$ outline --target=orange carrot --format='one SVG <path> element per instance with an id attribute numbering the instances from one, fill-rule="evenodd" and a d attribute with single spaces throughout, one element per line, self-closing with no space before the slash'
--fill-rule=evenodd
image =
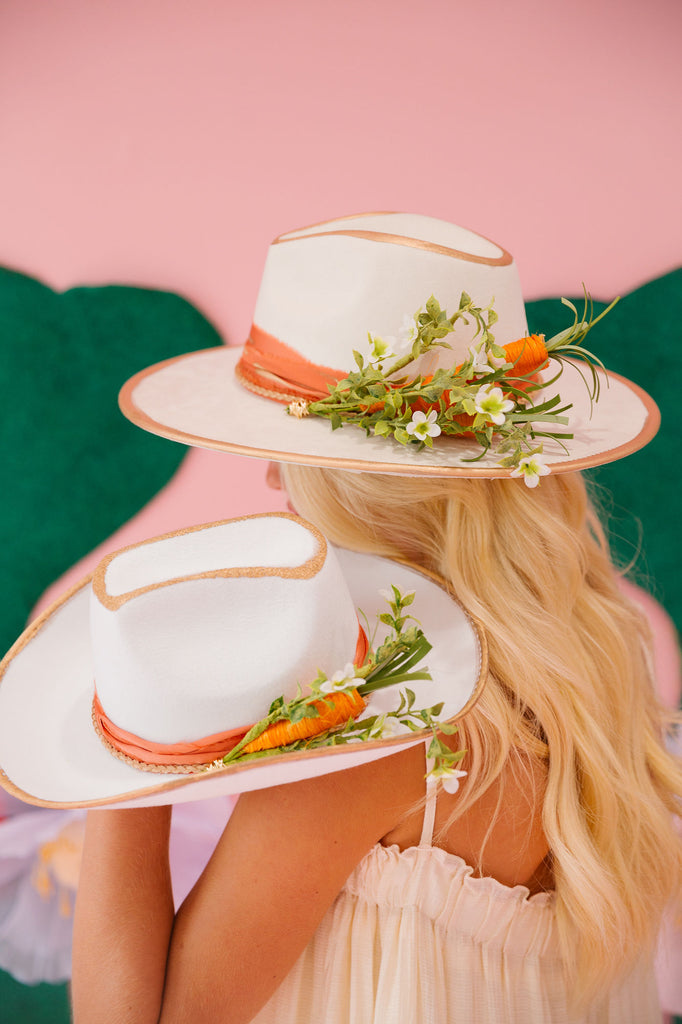
<path id="1" fill-rule="evenodd" d="M 244 747 L 243 752 L 249 753 L 286 745 L 316 735 L 345 722 L 350 718 L 359 714 L 365 709 L 365 701 L 355 688 L 348 693 L 337 692 L 328 700 L 319 700 L 312 702 L 319 712 L 319 717 L 303 718 L 295 723 L 288 721 L 275 722 L 266 728 L 263 733 Z"/>
<path id="2" fill-rule="evenodd" d="M 522 377 L 530 375 L 528 380 L 517 382 L 515 386 L 517 390 L 524 391 L 539 380 L 535 374 L 548 362 L 549 354 L 544 343 L 544 336 L 534 334 L 503 346 L 507 362 L 514 364 L 513 370 L 509 371 L 515 377 Z M 439 407 L 438 403 L 429 402 L 424 399 L 418 399 L 411 404 L 412 411 L 428 412 Z M 378 401 L 367 407 L 365 411 L 370 415 L 384 407 L 383 401 Z M 467 426 L 473 422 L 473 417 L 463 414 L 454 418 L 462 425 Z M 445 391 L 441 395 L 447 409 L 451 404 L 449 391 Z M 423 385 L 428 385 L 433 378 L 433 374 L 423 377 Z M 455 369 L 459 371 L 464 364 L 459 364 Z"/>
<path id="3" fill-rule="evenodd" d="M 544 340 L 544 336 L 534 334 L 503 346 L 508 362 L 514 363 L 518 359 L 512 371 L 515 375 L 521 376 L 538 371 L 545 365 L 549 357 Z"/>

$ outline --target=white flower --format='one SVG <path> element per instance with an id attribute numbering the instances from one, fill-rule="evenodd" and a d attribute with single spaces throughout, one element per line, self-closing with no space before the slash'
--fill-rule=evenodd
<path id="1" fill-rule="evenodd" d="M 470 357 L 473 361 L 471 369 L 472 373 L 478 375 L 486 375 L 495 371 L 497 368 L 492 361 L 493 357 L 483 349 L 482 345 L 474 346 L 469 347 Z"/>
<path id="2" fill-rule="evenodd" d="M 500 426 L 505 423 L 506 413 L 514 408 L 514 402 L 505 398 L 501 388 L 488 385 L 480 387 L 475 397 L 475 411 L 483 414 L 496 425 Z"/>
<path id="3" fill-rule="evenodd" d="M 383 725 L 381 733 L 382 738 L 399 736 L 411 732 L 410 727 L 394 716 L 387 716 Z"/>
<path id="4" fill-rule="evenodd" d="M 452 794 L 456 793 L 459 788 L 459 780 L 467 775 L 466 771 L 456 769 L 453 766 L 441 765 L 433 768 L 429 773 L 429 777 L 441 781 L 445 791 Z"/>
<path id="5" fill-rule="evenodd" d="M 371 728 L 369 734 L 369 738 L 389 738 L 398 736 L 410 732 L 409 726 L 406 725 L 393 715 L 382 714 L 378 716 Z"/>
<path id="6" fill-rule="evenodd" d="M 356 676 L 356 666 L 352 663 L 347 663 L 342 670 L 335 672 L 330 679 L 328 679 L 321 683 L 319 689 L 321 693 L 330 693 L 358 686 L 363 684 L 365 680 Z"/>
<path id="7" fill-rule="evenodd" d="M 370 350 L 369 358 L 371 362 L 381 362 L 388 357 L 395 354 L 395 339 L 391 337 L 384 338 L 369 334 Z"/>
<path id="8" fill-rule="evenodd" d="M 400 346 L 401 354 L 405 353 L 410 350 L 415 341 L 417 340 L 419 327 L 414 317 L 404 313 L 401 325 L 398 331 L 398 342 Z"/>
<path id="9" fill-rule="evenodd" d="M 420 440 L 427 436 L 436 437 L 440 435 L 441 429 L 437 422 L 437 411 L 431 410 L 427 415 L 420 411 L 414 413 L 411 421 L 407 424 L 406 429 L 407 433 Z"/>
<path id="10" fill-rule="evenodd" d="M 517 467 L 511 473 L 511 477 L 523 477 L 527 487 L 533 488 L 538 485 L 540 476 L 545 476 L 550 473 L 550 469 L 546 465 L 543 456 L 539 453 L 522 457 Z"/>
<path id="11" fill-rule="evenodd" d="M 400 357 L 410 352 L 413 345 L 418 336 L 418 326 L 415 317 L 404 314 L 401 325 L 398 330 L 398 335 L 382 337 L 369 333 L 369 362 L 382 362 L 390 356 Z"/>

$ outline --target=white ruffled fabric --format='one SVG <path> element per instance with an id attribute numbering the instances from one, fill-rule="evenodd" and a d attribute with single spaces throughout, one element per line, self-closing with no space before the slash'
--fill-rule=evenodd
<path id="1" fill-rule="evenodd" d="M 553 894 L 530 895 L 526 886 L 507 887 L 491 878 L 472 878 L 472 869 L 460 858 L 428 845 L 402 851 L 377 845 L 359 864 L 287 978 L 252 1024 L 297 1024 L 306 1021 L 328 1024 L 616 1024 L 653 1024 L 661 1018 L 652 964 L 643 965 L 601 1003 L 579 1018 L 567 1015 L 567 992 L 558 951 Z"/>
<path id="2" fill-rule="evenodd" d="M 644 964 L 601 1004 L 579 1019 L 566 1016 L 566 989 L 558 953 L 552 894 L 530 895 L 524 886 L 507 887 L 491 878 L 475 878 L 464 860 L 426 844 L 403 851 L 376 845 L 357 866 L 292 971 L 253 1024 L 450 1024 L 626 1024 L 652 1024 L 661 1018 L 652 967 Z M 0 966 L 25 983 L 66 980 L 70 977 L 72 912 L 78 859 L 77 843 L 84 823 L 84 811 L 25 810 L 0 822 Z M 175 806 L 171 836 L 171 861 L 176 907 L 191 888 L 215 846 L 232 808 L 230 797 Z"/>

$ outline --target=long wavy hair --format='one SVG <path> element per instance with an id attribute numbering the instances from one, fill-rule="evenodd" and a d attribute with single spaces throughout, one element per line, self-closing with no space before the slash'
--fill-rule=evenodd
<path id="1" fill-rule="evenodd" d="M 457 808 L 448 826 L 499 779 L 505 766 L 537 779 L 530 762 L 546 776 L 541 815 L 555 875 L 557 929 L 576 1004 L 585 1004 L 602 993 L 643 956 L 653 953 L 665 904 L 682 890 L 682 844 L 672 825 L 682 797 L 682 764 L 665 749 L 664 739 L 675 718 L 658 703 L 652 679 L 649 629 L 643 616 L 621 593 L 605 535 L 580 474 L 549 475 L 532 491 L 517 480 L 424 479 L 353 473 L 286 465 L 283 480 L 297 510 L 340 546 L 410 560 L 449 579 L 457 598 L 486 631 L 489 649 L 489 678 L 481 698 L 460 726 L 472 765 Z"/>

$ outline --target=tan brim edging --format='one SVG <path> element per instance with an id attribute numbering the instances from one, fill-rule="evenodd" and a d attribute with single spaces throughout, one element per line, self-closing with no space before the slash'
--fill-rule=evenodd
<path id="1" fill-rule="evenodd" d="M 149 431 L 184 444 L 277 461 L 390 474 L 495 478 L 509 476 L 510 470 L 498 466 L 499 455 L 493 453 L 474 463 L 465 462 L 481 452 L 475 441 L 440 437 L 432 448 L 419 451 L 380 437 L 367 437 L 361 429 L 347 426 L 332 432 L 329 422 L 316 417 L 297 418 L 287 415 L 283 405 L 255 395 L 241 386 L 233 373 L 242 348 L 222 347 L 186 354 L 145 369 L 127 381 L 118 397 L 122 411 L 132 422 Z M 577 471 L 616 460 L 640 449 L 654 437 L 661 422 L 658 408 L 649 395 L 629 380 L 609 371 L 606 381 L 603 374 L 600 401 L 592 406 L 585 385 L 576 368 L 569 363 L 551 393 L 559 390 L 563 404 L 572 403 L 568 430 L 576 435 L 568 443 L 568 455 L 555 440 L 544 439 L 544 454 L 553 473 Z"/>

